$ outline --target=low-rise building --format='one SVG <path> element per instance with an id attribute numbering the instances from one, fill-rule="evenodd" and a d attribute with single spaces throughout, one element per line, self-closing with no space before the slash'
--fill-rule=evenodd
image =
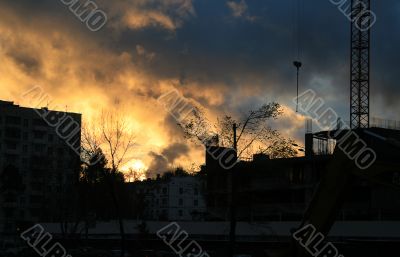
<path id="1" fill-rule="evenodd" d="M 203 179 L 198 176 L 170 176 L 172 177 L 165 178 L 149 179 L 145 181 L 132 183 L 130 187 L 134 189 L 136 196 L 143 197 L 145 202 L 145 206 L 143 212 L 143 219 L 148 220 L 190 221 L 197 220 L 203 220 L 206 212 L 206 205 L 204 195 L 205 185 Z"/>

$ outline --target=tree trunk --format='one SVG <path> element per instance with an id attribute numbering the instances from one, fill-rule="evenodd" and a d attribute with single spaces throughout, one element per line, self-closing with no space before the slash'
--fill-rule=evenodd
<path id="1" fill-rule="evenodd" d="M 121 213 L 119 204 L 116 192 L 115 183 L 115 176 L 116 172 L 113 171 L 111 175 L 111 179 L 112 180 L 108 179 L 110 188 L 110 191 L 115 210 L 116 214 L 118 218 L 120 232 L 121 242 L 121 255 L 119 256 L 123 257 L 125 254 L 125 236 L 123 219 Z"/>
<path id="2" fill-rule="evenodd" d="M 231 178 L 231 182 L 230 195 L 231 193 L 230 202 L 230 224 L 229 245 L 228 257 L 233 257 L 235 253 L 236 233 L 236 226 L 237 222 L 236 217 L 236 174 L 236 166 L 232 167 L 230 171 Z M 236 123 L 234 124 L 233 125 L 233 147 L 237 152 L 237 138 L 236 133 L 237 127 Z"/>

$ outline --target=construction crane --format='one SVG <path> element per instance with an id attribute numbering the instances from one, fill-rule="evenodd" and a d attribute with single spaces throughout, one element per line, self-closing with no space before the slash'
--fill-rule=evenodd
<path id="1" fill-rule="evenodd" d="M 335 151 L 332 159 L 322 177 L 316 192 L 305 213 L 300 227 L 310 224 L 314 225 L 317 230 L 326 236 L 332 227 L 349 190 L 352 181 L 356 176 L 378 184 L 398 189 L 400 189 L 399 185 L 393 182 L 392 178 L 397 174 L 400 163 L 398 159 L 400 152 L 400 142 L 398 138 L 394 139 L 386 135 L 382 135 L 383 131 L 378 131 L 369 128 L 370 109 L 369 105 L 370 79 L 370 38 L 371 34 L 370 30 L 371 24 L 371 0 L 351 0 L 351 45 L 350 84 L 350 116 L 351 128 L 365 143 L 375 145 L 374 149 L 378 157 L 376 161 L 371 167 L 366 170 L 362 170 L 336 145 Z M 270 254 L 274 256 L 298 257 L 311 256 L 304 247 L 293 241 L 290 247 Z"/>
<path id="2" fill-rule="evenodd" d="M 350 84 L 350 121 L 352 129 L 363 128 L 369 128 L 370 108 L 369 104 L 370 100 L 369 94 L 370 92 L 370 56 L 371 16 L 371 0 L 352 0 L 351 4 L 352 9 L 351 12 L 351 58 L 350 73 L 351 79 Z"/>

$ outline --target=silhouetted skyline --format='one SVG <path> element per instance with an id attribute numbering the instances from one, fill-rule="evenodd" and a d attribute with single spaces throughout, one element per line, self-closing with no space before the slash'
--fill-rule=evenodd
<path id="1" fill-rule="evenodd" d="M 287 108 L 286 116 L 276 126 L 298 141 L 302 140 L 304 122 L 300 115 L 295 115 L 292 100 L 295 95 L 295 71 L 292 65 L 295 56 L 296 42 L 293 32 L 295 6 L 292 0 L 275 2 L 269 1 L 193 1 L 189 0 L 171 1 L 156 1 L 153 6 L 141 1 L 96 1 L 98 7 L 106 12 L 108 19 L 106 26 L 97 32 L 92 32 L 60 2 L 47 0 L 34 1 L 24 0 L 20 1 L 3 1 L 0 5 L 1 9 L 0 32 L 3 36 L 1 56 L 2 60 L 0 99 L 12 101 L 29 106 L 19 95 L 34 85 L 40 85 L 52 96 L 54 104 L 75 112 L 82 112 L 86 120 L 90 120 L 101 109 L 116 109 L 128 117 L 137 135 L 137 142 L 140 146 L 131 157 L 143 162 L 148 168 L 156 158 L 168 158 L 164 153 L 188 144 L 188 148 L 171 161 L 176 165 L 190 167 L 193 161 L 200 166 L 202 159 L 201 147 L 190 144 L 182 137 L 174 121 L 156 102 L 157 97 L 175 87 L 188 98 L 196 102 L 212 114 L 212 118 L 226 114 L 240 114 L 261 104 L 265 99 L 277 101 Z M 305 1 L 300 21 L 302 67 L 300 90 L 313 87 L 344 120 L 348 120 L 349 56 L 349 26 L 347 18 L 332 4 L 328 1 Z M 397 112 L 399 91 L 396 78 L 397 48 L 400 38 L 395 32 L 399 19 L 397 13 L 399 9 L 397 1 L 390 0 L 383 2 L 375 1 L 372 6 L 378 18 L 372 30 L 371 115 L 389 119 L 399 119 Z"/>

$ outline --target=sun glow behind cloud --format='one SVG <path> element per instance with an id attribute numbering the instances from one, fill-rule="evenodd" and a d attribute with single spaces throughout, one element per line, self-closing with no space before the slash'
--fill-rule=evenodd
<path id="1" fill-rule="evenodd" d="M 0 99 L 12 101 L 23 106 L 34 107 L 43 107 L 47 105 L 50 109 L 66 110 L 83 114 L 83 122 L 90 122 L 98 117 L 103 110 L 117 112 L 126 118 L 135 135 L 135 150 L 129 153 L 130 158 L 141 158 L 139 163 L 147 163 L 142 168 L 147 167 L 153 161 L 148 152 L 159 152 L 168 145 L 171 138 L 170 132 L 166 132 L 164 120 L 168 113 L 156 102 L 162 88 L 166 89 L 172 87 L 172 82 L 153 79 L 152 75 L 142 71 L 140 65 L 142 57 L 148 60 L 156 55 L 152 53 L 143 54 L 145 50 L 144 46 L 133 47 L 132 51 L 113 52 L 101 45 L 104 40 L 98 42 L 96 36 L 85 31 L 75 31 L 72 35 L 70 24 L 52 25 L 46 16 L 37 16 L 33 22 L 28 22 L 12 9 L 2 8 L 0 24 L 0 56 L 2 60 L 2 67 L 0 71 L 0 82 L 1 88 Z M 40 106 L 33 106 L 29 99 L 20 96 L 35 85 L 40 86 L 49 97 L 51 101 Z M 183 165 L 190 165 L 192 161 L 189 155 L 181 160 Z M 141 54 L 136 56 L 137 48 Z M 49 18 L 57 21 L 56 17 Z"/>
<path id="2" fill-rule="evenodd" d="M 138 180 L 145 180 L 146 178 L 146 172 L 148 168 L 143 162 L 143 161 L 137 159 L 133 159 L 125 164 L 121 169 L 122 173 L 123 172 L 125 177 L 128 182 L 132 182 Z"/>
<path id="3" fill-rule="evenodd" d="M 100 114 L 102 110 L 122 112 L 134 129 L 136 147 L 129 157 L 134 159 L 135 163 L 127 162 L 123 168 L 145 169 L 152 167 L 162 170 L 151 172 L 163 172 L 167 169 L 179 165 L 188 167 L 195 163 L 199 166 L 203 161 L 203 148 L 184 139 L 176 123 L 156 100 L 159 95 L 173 88 L 181 87 L 182 82 L 180 78 L 159 79 L 143 66 L 143 62 L 153 61 L 158 57 L 157 53 L 147 50 L 145 45 L 135 44 L 130 51 L 114 51 L 104 46 L 106 40 L 84 30 L 75 30 L 76 23 L 53 24 L 60 19 L 46 15 L 38 16 L 32 21 L 19 15 L 18 11 L 11 8 L 2 8 L 0 25 L 1 41 L 0 56 L 3 63 L 0 73 L 0 83 L 2 88 L 0 98 L 13 101 L 21 105 L 30 106 L 29 99 L 21 98 L 21 94 L 36 84 L 42 87 L 52 100 L 49 107 L 59 110 L 66 110 L 83 114 L 83 121 L 90 121 Z M 226 100 L 227 87 L 222 84 L 211 86 L 205 91 L 203 81 L 188 80 L 179 90 L 193 101 L 204 107 L 212 118 L 224 113 L 218 106 L 224 105 Z M 143 27 L 154 26 L 160 23 L 172 30 L 172 23 L 166 23 L 167 19 L 156 19 L 148 12 L 146 18 L 139 25 Z M 171 1 L 172 5 L 183 4 L 179 17 L 188 17 L 187 14 L 194 13 L 189 0 Z M 155 156 L 166 159 L 165 166 L 151 165 Z M 178 155 L 170 155 L 173 151 L 181 153 Z M 154 23 L 147 21 L 152 17 Z"/>

